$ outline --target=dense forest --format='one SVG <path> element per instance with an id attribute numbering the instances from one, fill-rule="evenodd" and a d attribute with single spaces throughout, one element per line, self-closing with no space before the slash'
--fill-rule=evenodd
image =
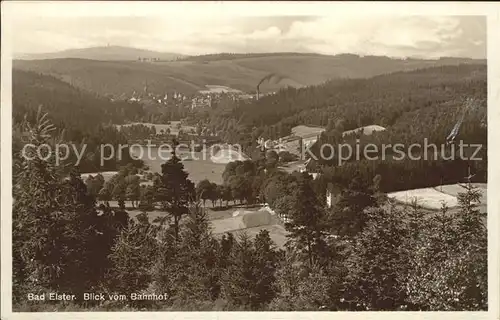
<path id="1" fill-rule="evenodd" d="M 463 97 L 486 98 L 486 65 L 443 66 L 377 76 L 369 79 L 333 80 L 321 85 L 298 89 L 289 88 L 278 91 L 275 95 L 266 96 L 257 101 L 241 102 L 237 105 L 226 105 L 212 113 L 212 125 L 226 132 L 228 137 L 240 130 L 242 134 L 253 129 L 266 137 L 275 138 L 289 134 L 292 127 L 301 124 L 327 126 L 332 120 L 343 119 L 344 129 L 348 130 L 367 125 L 376 124 L 386 127 L 396 126 L 405 127 L 412 118 L 418 114 L 443 106 L 439 111 L 445 114 L 456 112 Z M 411 131 L 427 129 L 425 121 L 419 121 L 411 125 L 409 134 L 419 134 Z M 453 126 L 455 119 L 443 116 L 443 127 Z M 232 131 L 224 130 L 228 125 Z M 233 129 L 235 121 L 239 126 Z M 219 121 L 223 117 L 225 121 Z"/>
<path id="2" fill-rule="evenodd" d="M 133 193 L 130 186 L 137 185 L 136 171 L 132 166 L 124 167 L 106 184 L 83 181 L 76 172 L 65 179 L 59 174 L 53 157 L 45 159 L 30 157 L 22 159 L 23 170 L 14 175 L 13 240 L 13 306 L 16 311 L 151 310 L 262 311 L 267 310 L 300 311 L 416 311 L 487 310 L 487 234 L 483 216 L 478 209 L 480 194 L 473 184 L 466 183 L 458 197 L 459 209 L 451 213 L 444 205 L 441 211 L 430 214 L 417 206 L 403 207 L 389 201 L 380 189 L 380 175 L 366 184 L 358 173 L 352 176 L 348 187 L 344 188 L 331 208 L 326 207 L 314 179 L 307 173 L 288 174 L 277 169 L 276 156 L 268 152 L 261 161 L 234 162 L 227 165 L 223 177 L 225 190 L 236 190 L 228 198 L 253 201 L 248 191 L 239 187 L 260 185 L 260 192 L 254 196 L 268 203 L 278 215 L 287 218 L 284 225 L 288 233 L 288 241 L 284 248 L 278 248 L 264 229 L 253 238 L 244 233 L 237 237 L 230 233 L 219 236 L 213 235 L 203 202 L 203 193 L 214 187 L 208 182 L 200 182 L 196 188 L 175 154 L 163 165 L 152 186 L 144 189 L 142 201 L 161 208 L 163 214 L 156 224 L 149 221 L 147 210 L 130 220 L 122 202 L 119 209 L 95 202 L 107 192 L 96 193 L 95 185 L 126 196 Z M 36 145 L 51 144 L 50 125 L 40 113 L 30 125 L 24 123 L 22 129 L 28 142 Z M 75 298 L 66 301 L 27 299 L 28 293 L 38 297 L 51 292 L 75 294 Z M 84 300 L 85 292 L 103 293 L 106 301 Z"/>
<path id="3" fill-rule="evenodd" d="M 414 143 L 422 144 L 436 144 L 436 149 L 428 149 L 429 154 L 439 153 L 447 156 L 417 160 L 394 160 L 391 153 L 385 160 L 369 161 L 362 158 L 355 162 L 349 161 L 339 167 L 337 159 L 315 161 L 313 170 L 330 176 L 331 182 L 338 182 L 346 186 L 354 171 L 361 171 L 367 183 L 376 174 L 380 174 L 385 178 L 382 187 L 385 192 L 457 182 L 466 175 L 470 166 L 476 175 L 475 181 L 486 182 L 487 152 L 486 65 L 459 65 L 437 67 L 378 76 L 368 79 L 334 80 L 321 85 L 299 89 L 289 88 L 274 95 L 264 97 L 258 101 L 217 105 L 211 113 L 201 113 L 199 119 L 228 141 L 239 143 L 249 151 L 255 150 L 257 137 L 276 139 L 290 134 L 292 127 L 299 125 L 316 125 L 328 128 L 311 150 L 317 157 L 322 144 L 338 145 L 346 142 L 354 147 L 358 139 L 360 145 L 375 144 L 380 151 L 383 144 L 389 145 L 402 144 L 407 147 Z M 482 148 L 476 156 L 482 161 L 467 161 L 458 157 L 458 145 L 461 140 L 465 144 L 481 144 Z M 454 145 L 445 145 L 446 138 L 460 117 L 466 103 L 473 104 L 465 117 Z M 367 135 L 354 135 L 342 137 L 344 131 L 368 125 L 382 125 L 387 130 Z M 464 152 L 470 159 L 474 150 L 469 149 Z M 449 158 L 451 152 L 455 152 L 455 158 Z M 427 152 L 421 147 L 420 154 Z"/>
<path id="4" fill-rule="evenodd" d="M 121 165 L 132 163 L 142 167 L 141 161 L 132 160 L 129 153 L 124 151 L 122 159 L 106 160 L 102 167 L 100 163 L 100 146 L 108 143 L 115 146 L 127 143 L 126 137 L 121 134 L 113 125 L 140 119 L 145 116 L 145 109 L 139 103 L 119 102 L 114 102 L 107 98 L 85 91 L 81 90 L 51 76 L 22 71 L 13 69 L 13 155 L 19 154 L 23 145 L 24 139 L 21 129 L 24 122 L 33 123 L 40 110 L 47 114 L 47 118 L 55 126 L 54 138 L 63 143 L 73 144 L 80 150 L 82 146 L 86 145 L 85 158 L 79 163 L 79 169 L 82 173 L 117 169 Z M 73 151 L 67 162 L 67 167 L 76 163 L 76 157 Z"/>

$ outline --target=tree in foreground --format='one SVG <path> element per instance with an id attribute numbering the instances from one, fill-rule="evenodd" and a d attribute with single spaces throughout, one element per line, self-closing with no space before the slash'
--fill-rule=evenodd
<path id="1" fill-rule="evenodd" d="M 190 303 L 208 301 L 213 301 L 218 298 L 220 291 L 220 285 L 219 281 L 220 273 L 218 258 L 219 243 L 212 236 L 210 231 L 208 218 L 205 210 L 196 203 L 191 208 L 181 232 L 181 240 L 178 248 L 178 252 L 176 262 L 180 267 L 177 272 L 177 278 L 179 282 L 175 284 L 175 299 L 177 303 L 181 302 L 190 301 Z"/>
<path id="2" fill-rule="evenodd" d="M 279 290 L 276 296 L 269 304 L 269 309 L 276 311 L 317 311 L 322 310 L 331 306 L 333 302 L 330 293 L 331 281 L 323 269 L 317 265 L 310 267 L 303 263 L 300 252 L 291 247 L 287 247 L 285 252 L 280 256 L 280 260 L 276 275 L 276 285 Z"/>
<path id="3" fill-rule="evenodd" d="M 295 175 L 288 177 L 288 182 L 285 186 L 285 195 L 279 198 L 275 202 L 275 207 L 277 212 L 286 218 L 285 227 L 289 233 L 288 237 L 294 242 L 297 247 L 305 253 L 310 267 L 321 257 L 321 249 L 324 245 L 325 227 L 323 210 L 312 186 L 312 177 L 305 173 L 296 173 Z"/>
<path id="4" fill-rule="evenodd" d="M 99 230 L 103 230 L 96 212 L 94 199 L 88 192 L 78 173 L 73 171 L 66 178 L 55 162 L 55 154 L 43 154 L 43 157 L 38 156 L 33 149 L 28 149 L 27 157 L 21 157 L 20 162 L 22 169 L 14 179 L 13 190 L 14 203 L 13 208 L 13 296 L 19 298 L 26 292 L 55 291 L 65 291 L 77 294 L 96 287 L 104 274 L 97 272 L 94 264 L 106 264 L 107 257 L 94 253 L 102 248 L 105 243 L 99 244 L 101 235 Z M 54 128 L 44 113 L 39 110 L 35 123 L 31 124 L 27 121 L 23 124 L 27 139 L 26 143 L 31 143 L 36 147 L 54 144 L 53 132 Z"/>
<path id="5" fill-rule="evenodd" d="M 403 213 L 391 206 L 387 208 L 374 208 L 368 211 L 369 221 L 362 231 L 357 236 L 350 247 L 345 263 L 348 273 L 346 278 L 344 299 L 348 302 L 350 310 L 370 310 L 374 311 L 395 310 L 404 307 L 406 294 L 404 284 L 400 280 L 400 275 L 405 271 L 408 258 L 400 248 L 407 234 L 403 219 Z"/>
<path id="6" fill-rule="evenodd" d="M 188 178 L 188 173 L 185 171 L 182 163 L 173 151 L 172 157 L 165 163 L 161 166 L 162 172 L 154 182 L 154 185 L 156 189 L 156 199 L 161 205 L 163 210 L 167 211 L 173 218 L 173 222 L 175 231 L 176 239 L 179 239 L 179 223 L 183 215 L 187 214 L 189 209 L 189 205 L 195 200 L 195 191 L 194 184 Z"/>
<path id="7" fill-rule="evenodd" d="M 263 230 L 256 237 L 254 242 L 245 233 L 241 234 L 239 240 L 233 245 L 227 267 L 224 271 L 221 279 L 222 287 L 222 295 L 234 309 L 243 308 L 241 309 L 260 310 L 266 306 L 275 296 L 277 289 L 275 285 L 275 274 L 277 259 L 277 253 L 267 231 Z"/>
<path id="8" fill-rule="evenodd" d="M 348 188 L 341 192 L 340 198 L 331 211 L 330 222 L 333 233 L 341 237 L 354 238 L 358 233 L 362 231 L 368 221 L 365 209 L 372 207 L 377 205 L 377 198 L 374 196 L 373 189 L 363 183 L 363 182 L 359 175 L 356 175 L 352 180 Z"/>
<path id="9" fill-rule="evenodd" d="M 428 228 L 416 244 L 407 283 L 407 290 L 410 302 L 414 304 L 416 309 L 427 310 L 466 311 L 487 310 L 487 236 L 485 215 L 481 214 L 478 205 L 480 201 L 480 194 L 478 189 L 470 183 L 463 185 L 465 192 L 458 194 L 459 206 L 458 212 L 451 213 L 444 207 L 441 213 L 432 217 Z"/>

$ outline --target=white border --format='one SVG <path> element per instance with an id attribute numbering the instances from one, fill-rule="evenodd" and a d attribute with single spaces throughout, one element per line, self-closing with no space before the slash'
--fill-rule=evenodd
<path id="1" fill-rule="evenodd" d="M 50 319 L 77 318 L 108 319 L 112 318 L 127 319 L 147 317 L 153 319 L 177 318 L 194 319 L 252 319 L 256 317 L 263 319 L 329 319 L 333 318 L 376 319 L 400 318 L 437 319 L 444 317 L 454 319 L 499 319 L 499 234 L 500 199 L 494 196 L 500 195 L 500 168 L 495 161 L 500 160 L 500 128 L 495 125 L 500 122 L 500 5 L 494 2 L 485 3 L 471 2 L 380 2 L 376 3 L 358 2 L 224 2 L 82 2 L 48 2 L 10 1 L 1 3 L 2 24 L 1 33 L 2 44 L 1 49 L 1 148 L 1 231 L 1 319 Z M 489 159 L 488 196 L 489 286 L 489 312 L 277 312 L 261 312 L 257 314 L 249 312 L 92 312 L 66 313 L 11 313 L 11 286 L 12 280 L 11 235 L 12 193 L 11 177 L 12 171 L 11 146 L 12 137 L 11 100 L 11 36 L 15 31 L 10 28 L 10 19 L 15 16 L 97 16 L 161 16 L 167 19 L 169 15 L 188 14 L 195 17 L 224 15 L 239 16 L 313 15 L 327 16 L 334 13 L 345 15 L 436 15 L 483 15 L 488 17 L 488 117 Z"/>
<path id="2" fill-rule="evenodd" d="M 487 191 L 490 196 L 487 201 L 488 223 L 488 277 L 489 311 L 496 319 L 500 319 L 500 299 L 499 294 L 500 284 L 499 280 L 500 270 L 500 260 L 499 249 L 500 239 L 499 235 L 500 227 L 500 220 L 498 215 L 500 212 L 500 179 L 500 166 L 496 163 L 500 158 L 500 127 L 497 127 L 497 123 L 500 123 L 500 110 L 499 106 L 500 98 L 500 36 L 498 32 L 500 29 L 500 5 L 488 15 L 487 36 L 487 70 L 488 74 L 487 78 L 488 84 L 488 144 L 489 148 L 488 153 L 488 186 Z"/>

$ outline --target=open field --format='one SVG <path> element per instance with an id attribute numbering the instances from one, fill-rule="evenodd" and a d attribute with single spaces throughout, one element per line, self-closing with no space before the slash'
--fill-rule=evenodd
<path id="1" fill-rule="evenodd" d="M 243 231 L 253 238 L 262 230 L 268 230 L 270 234 L 271 239 L 275 242 L 278 247 L 283 247 L 287 239 L 287 232 L 279 222 L 276 216 L 272 215 L 266 208 L 258 207 L 232 206 L 234 207 L 221 210 L 210 208 L 206 209 L 208 214 L 211 230 L 215 236 L 221 236 L 229 232 L 238 237 Z M 158 217 L 165 217 L 167 213 L 157 210 L 146 213 L 151 223 Z M 128 209 L 129 216 L 133 218 L 142 212 L 135 209 Z M 110 205 L 114 206 L 118 204 L 110 202 Z"/>
<path id="2" fill-rule="evenodd" d="M 443 202 L 450 208 L 457 206 L 457 198 L 455 197 L 438 191 L 433 188 L 423 188 L 421 189 L 417 189 L 401 191 L 389 193 L 389 197 L 406 204 L 412 204 L 413 201 L 417 201 L 417 205 L 430 209 L 440 209 Z"/>
<path id="3" fill-rule="evenodd" d="M 222 162 L 218 163 L 211 160 L 211 154 L 208 152 L 204 153 L 200 152 L 193 152 L 185 151 L 187 152 L 182 152 L 178 155 L 181 159 L 185 158 L 194 159 L 192 160 L 186 160 L 182 161 L 185 169 L 189 174 L 189 179 L 191 179 L 195 184 L 204 179 L 207 179 L 214 183 L 221 184 L 222 182 L 222 173 L 226 167 L 226 162 Z M 151 158 L 145 154 L 141 159 L 145 162 L 143 163 L 148 166 L 150 171 L 155 172 L 161 172 L 161 165 L 166 162 L 170 155 L 165 152 L 161 152 L 156 148 L 150 148 Z"/>
<path id="4" fill-rule="evenodd" d="M 401 203 L 410 204 L 416 199 L 418 205 L 426 209 L 439 210 L 442 206 L 443 202 L 452 210 L 458 206 L 458 202 L 457 195 L 465 190 L 457 184 L 447 185 L 425 188 L 408 190 L 389 193 L 388 196 L 393 199 Z M 479 207 L 482 212 L 487 212 L 487 185 L 483 183 L 479 184 L 475 184 L 480 190 L 482 194 Z"/>
<path id="5" fill-rule="evenodd" d="M 203 94 L 218 93 L 240 93 L 243 91 L 225 86 L 215 85 L 205 85 L 206 89 L 207 90 L 200 90 L 199 92 Z"/>
<path id="6" fill-rule="evenodd" d="M 363 131 L 363 134 L 366 135 L 370 135 L 374 132 L 380 131 L 384 131 L 387 129 L 383 127 L 378 125 L 369 125 L 367 126 L 361 127 L 351 130 L 344 131 L 342 135 L 344 136 L 347 135 L 359 132 L 359 131 Z"/>
<path id="7" fill-rule="evenodd" d="M 209 151 L 203 152 L 199 152 L 183 151 L 179 152 L 178 156 L 182 161 L 185 170 L 189 173 L 189 177 L 195 184 L 202 180 L 206 179 L 217 184 L 222 184 L 222 174 L 227 163 L 238 160 L 242 161 L 248 159 L 247 155 L 242 154 L 235 150 L 224 150 L 213 154 Z M 161 167 L 170 157 L 171 155 L 166 148 L 160 152 L 158 148 L 144 149 L 141 157 L 145 165 L 149 167 L 149 171 L 161 173 Z M 118 172 L 102 172 L 105 182 Z M 140 156 L 140 151 L 133 147 L 132 152 L 134 156 Z M 82 174 L 84 180 L 90 175 L 97 175 L 98 172 Z M 148 185 L 148 182 L 143 182 L 142 184 Z"/>
<path id="8" fill-rule="evenodd" d="M 220 164 L 226 164 L 230 162 L 237 161 L 242 161 L 249 160 L 249 157 L 244 154 L 243 153 L 236 150 L 230 149 L 223 149 L 211 156 L 210 160 L 215 163 Z"/>
<path id="9" fill-rule="evenodd" d="M 252 208 L 246 208 L 228 209 L 226 214 L 232 211 L 231 216 L 220 219 L 211 219 L 212 232 L 216 235 L 221 235 L 229 232 L 236 236 L 238 236 L 244 232 L 252 238 L 256 236 L 261 230 L 265 230 L 269 231 L 271 239 L 275 242 L 278 247 L 283 247 L 287 240 L 287 233 L 284 227 L 280 223 L 277 217 L 264 207 L 256 207 Z"/>
<path id="10" fill-rule="evenodd" d="M 459 193 L 464 192 L 464 188 L 457 184 L 453 184 L 449 185 L 445 185 L 439 186 L 433 188 L 443 193 L 451 195 L 456 197 Z M 487 184 L 485 183 L 473 183 L 473 185 L 480 189 L 481 193 L 482 193 L 481 200 L 480 200 L 482 204 L 486 204 L 487 200 Z"/>
<path id="11" fill-rule="evenodd" d="M 287 240 L 287 233 L 277 217 L 265 207 L 259 206 L 255 206 L 233 205 L 226 208 L 212 207 L 209 200 L 206 207 L 211 229 L 215 236 L 222 236 L 223 234 L 230 233 L 237 236 L 244 232 L 252 238 L 262 230 L 269 231 L 271 239 L 276 243 L 278 247 L 283 247 Z M 450 214 L 456 210 L 458 202 L 456 196 L 462 191 L 460 185 L 454 185 L 448 185 L 395 192 L 387 194 L 390 198 L 394 199 L 403 206 L 410 205 L 413 199 L 417 199 L 417 204 L 424 209 L 429 210 L 429 215 L 441 208 L 441 205 L 444 201 L 450 209 Z M 480 207 L 481 212 L 486 212 L 486 184 L 476 184 L 482 192 L 482 197 Z M 164 217 L 168 214 L 159 210 L 147 212 L 150 223 L 159 217 Z M 132 219 L 142 212 L 139 209 L 126 209 Z M 116 201 L 109 201 L 112 208 L 117 206 Z"/>
<path id="12" fill-rule="evenodd" d="M 324 129 L 326 128 L 303 125 L 299 125 L 294 127 L 291 129 L 293 135 L 303 138 L 310 138 L 312 134 L 313 135 L 319 135 L 327 129 Z"/>

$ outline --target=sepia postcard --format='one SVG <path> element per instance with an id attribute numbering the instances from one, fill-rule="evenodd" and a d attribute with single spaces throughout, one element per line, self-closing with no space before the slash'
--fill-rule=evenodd
<path id="1" fill-rule="evenodd" d="M 2 1 L 1 213 L 2 246 L 1 319 L 80 318 L 159 318 L 268 319 L 392 318 L 499 319 L 499 243 L 500 177 L 499 161 L 500 117 L 500 7 L 497 3 L 303 2 L 116 2 Z"/>

